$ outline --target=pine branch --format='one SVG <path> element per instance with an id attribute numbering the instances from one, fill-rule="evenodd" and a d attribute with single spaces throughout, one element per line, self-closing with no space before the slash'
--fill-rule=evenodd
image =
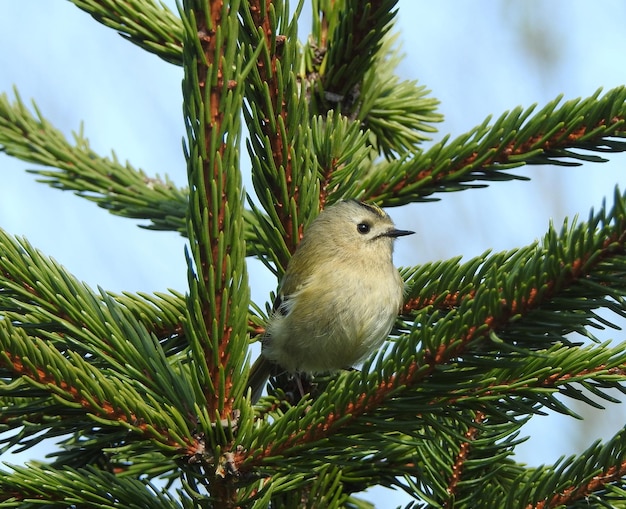
<path id="1" fill-rule="evenodd" d="M 425 152 L 376 165 L 360 183 L 363 190 L 360 199 L 373 200 L 386 206 L 394 206 L 416 201 L 428 201 L 433 193 L 455 191 L 486 186 L 477 182 L 502 181 L 525 178 L 508 172 L 513 168 L 534 164 L 548 164 L 574 166 L 582 164 L 576 161 L 593 162 L 607 162 L 606 158 L 584 152 L 612 153 L 626 151 L 626 144 L 620 139 L 626 137 L 625 119 L 626 115 L 626 87 L 617 87 L 600 98 L 600 89 L 589 98 L 567 101 L 559 109 L 560 97 L 548 104 L 531 118 L 535 106 L 525 110 L 519 108 L 504 114 L 491 126 L 489 117 L 480 125 L 449 143 L 446 138 Z"/>
<path id="2" fill-rule="evenodd" d="M 398 50 L 394 47 L 396 36 L 390 36 L 394 21 L 396 0 L 388 1 L 315 2 L 313 8 L 314 12 L 312 34 L 304 49 L 307 95 L 311 98 L 310 111 L 323 117 L 330 111 L 335 111 L 359 122 L 362 128 L 369 131 L 368 143 L 376 152 L 390 158 L 397 154 L 415 151 L 427 137 L 424 133 L 433 133 L 436 129 L 431 124 L 442 121 L 442 116 L 435 112 L 438 100 L 427 97 L 428 92 L 413 81 L 400 81 L 394 72 L 400 58 Z"/>
<path id="3" fill-rule="evenodd" d="M 182 36 L 183 31 L 181 20 L 177 17 L 163 4 L 158 5 L 152 0 L 70 0 L 79 8 L 93 16 L 95 20 L 110 28 L 117 30 L 120 35 L 143 49 L 156 55 L 168 62 L 177 65 L 182 65 Z"/>
<path id="4" fill-rule="evenodd" d="M 75 145 L 70 144 L 62 133 L 51 125 L 33 102 L 35 117 L 28 109 L 15 90 L 16 101 L 11 103 L 5 93 L 0 96 L 0 149 L 9 155 L 30 163 L 51 167 L 56 169 L 34 169 L 28 171 L 42 177 L 39 181 L 59 190 L 74 191 L 77 196 L 91 201 L 112 213 L 123 217 L 149 220 L 149 224 L 139 226 L 152 230 L 175 231 L 187 236 L 186 214 L 189 196 L 188 190 L 179 188 L 165 175 L 164 180 L 159 176 L 150 177 L 143 170 L 134 168 L 127 162 L 122 166 L 113 152 L 111 159 L 97 154 L 90 148 L 88 139 L 81 132 L 73 134 Z M 244 234 L 250 256 L 264 254 L 267 250 L 256 234 L 257 215 L 245 210 Z"/>
<path id="5" fill-rule="evenodd" d="M 2 408 L 2 418 L 0 422 L 0 430 L 4 432 L 0 444 L 0 454 L 11 450 L 16 453 L 25 451 L 41 442 L 43 436 L 49 439 L 66 436 L 78 429 L 84 430 L 94 426 L 94 421 L 86 416 L 82 410 L 72 409 L 55 402 L 43 391 L 34 390 L 32 386 L 20 380 L 16 380 L 10 385 L 6 385 L 0 393 L 0 408 Z M 128 436 L 127 430 L 121 428 L 110 433 L 110 442 L 121 441 Z M 14 372 L 10 372 L 9 376 L 14 376 Z M 24 397 L 15 396 L 23 393 Z M 8 371 L 3 369 L 3 374 Z"/>
<path id="6" fill-rule="evenodd" d="M 307 73 L 312 82 L 318 81 L 312 87 L 315 91 L 313 102 L 320 102 L 313 110 L 323 115 L 327 110 L 339 107 L 348 117 L 354 110 L 361 92 L 360 90 L 365 74 L 375 65 L 385 37 L 393 25 L 397 0 L 367 1 L 350 0 L 339 3 L 323 1 L 315 2 L 313 32 L 314 43 L 309 43 L 307 50 L 309 54 Z"/>
<path id="7" fill-rule="evenodd" d="M 28 440 L 36 434 L 53 437 L 73 427 L 91 428 L 96 423 L 116 427 L 121 424 L 143 437 L 157 440 L 170 448 L 196 449 L 195 441 L 188 430 L 196 423 L 186 424 L 195 405 L 194 390 L 182 375 L 186 370 L 176 364 L 176 358 L 169 359 L 154 336 L 135 319 L 132 309 L 125 308 L 105 293 L 97 294 L 76 280 L 61 267 L 35 250 L 25 241 L 18 243 L 0 231 L 0 288 L 0 305 L 4 311 L 1 332 L 3 385 L 1 392 L 6 396 L 3 413 L 9 428 L 17 431 L 5 440 L 7 447 L 19 443 L 28 448 L 39 440 Z M 136 401 L 150 400 L 153 406 L 135 407 Z M 26 425 L 21 431 L 14 426 L 21 420 Z M 159 370 L 159 377 L 152 376 L 153 370 Z M 160 321 L 154 317 L 146 322 Z"/>
<path id="8" fill-rule="evenodd" d="M 60 190 L 75 191 L 77 195 L 94 202 L 114 214 L 137 219 L 148 219 L 151 223 L 147 228 L 159 230 L 173 230 L 184 233 L 186 228 L 184 222 L 188 197 L 187 191 L 179 189 L 166 177 L 163 181 L 159 176 L 149 177 L 144 171 L 133 168 L 129 163 L 121 165 L 113 152 L 111 159 L 99 156 L 90 148 L 88 139 L 81 132 L 73 134 L 75 144 L 71 145 L 62 133 L 47 121 L 33 102 L 35 117 L 28 109 L 15 90 L 16 100 L 12 105 L 5 93 L 0 96 L 0 149 L 9 155 L 31 163 L 56 168 L 56 170 L 38 169 L 30 171 L 43 177 L 40 181 Z"/>
<path id="9" fill-rule="evenodd" d="M 0 230 L 0 305 L 4 311 L 3 315 L 15 325 L 43 338 L 63 351 L 68 347 L 92 363 L 113 366 L 130 376 L 140 376 L 125 365 L 130 362 L 140 373 L 154 353 L 148 351 L 157 344 L 147 333 L 148 327 L 167 319 L 159 316 L 155 307 L 149 309 L 143 306 L 144 316 L 150 316 L 153 320 L 146 320 L 146 328 L 142 329 L 136 322 L 134 316 L 141 311 L 123 307 L 109 295 L 103 292 L 97 294 L 86 285 L 78 281 L 61 266 L 35 249 L 25 240 L 15 240 Z M 180 303 L 170 299 L 169 305 L 174 305 L 174 309 L 168 309 L 171 314 L 180 312 Z M 145 374 L 138 379 L 147 384 L 152 383 Z M 161 304 L 162 300 L 153 297 L 152 304 Z M 170 320 L 180 320 L 180 315 L 170 315 Z M 163 388 L 154 387 L 158 392 Z"/>
<path id="10" fill-rule="evenodd" d="M 310 134 L 307 127 L 309 116 L 306 97 L 302 94 L 297 73 L 301 56 L 296 44 L 284 42 L 297 40 L 297 17 L 290 20 L 286 5 L 277 12 L 275 3 L 253 1 L 242 5 L 242 41 L 249 50 L 248 60 L 255 62 L 247 82 L 244 116 L 250 135 L 247 145 L 252 163 L 252 178 L 256 196 L 267 217 L 253 204 L 253 212 L 257 217 L 255 228 L 256 237 L 269 241 L 260 259 L 275 273 L 282 273 L 290 256 L 302 236 L 303 228 L 319 211 L 319 197 L 315 159 L 310 144 Z M 277 35 L 280 26 L 283 34 Z M 253 53 L 252 47 L 260 49 Z"/>
<path id="11" fill-rule="evenodd" d="M 128 433 L 124 434 L 113 429 L 100 427 L 85 427 L 76 432 L 75 428 L 64 436 L 58 443 L 58 449 L 47 456 L 49 460 L 46 466 L 62 470 L 66 468 L 80 469 L 89 468 L 95 468 L 112 473 L 120 477 L 148 480 L 158 479 L 160 487 L 166 482 L 168 490 L 175 481 L 180 479 L 178 460 L 175 456 L 166 456 L 160 451 L 151 446 L 149 442 L 140 442 L 128 446 Z"/>
<path id="12" fill-rule="evenodd" d="M 166 356 L 169 357 L 178 353 L 188 346 L 184 333 L 183 322 L 186 303 L 185 296 L 176 292 L 170 291 L 171 293 L 164 293 L 156 292 L 152 294 L 141 293 L 137 294 L 126 292 L 122 295 L 106 293 L 113 299 L 132 314 L 134 318 L 144 325 L 158 340 Z"/>
<path id="13" fill-rule="evenodd" d="M 52 260 L 44 256 L 24 240 L 19 242 L 0 230 L 0 305 L 5 317 L 15 324 L 43 337 L 54 343 L 59 341 L 64 349 L 69 337 L 74 341 L 72 348 L 90 362 L 98 363 L 101 357 L 94 357 L 92 348 L 104 348 L 104 354 L 124 365 L 127 353 L 115 344 L 111 345 L 96 335 L 90 334 L 90 325 L 100 331 L 108 327 L 101 324 L 88 324 L 85 319 L 87 311 L 96 312 L 100 317 L 107 312 L 107 304 L 114 301 L 122 307 L 126 316 L 138 321 L 157 338 L 166 358 L 179 353 L 187 344 L 183 331 L 182 321 L 185 311 L 185 297 L 174 292 L 167 294 L 161 293 L 136 295 L 129 293 L 118 295 L 101 292 L 100 296 L 78 281 Z M 118 329 L 117 334 L 124 333 Z"/>
<path id="14" fill-rule="evenodd" d="M 5 378 L 19 379 L 25 386 L 33 388 L 35 397 L 43 391 L 62 405 L 72 409 L 82 409 L 94 421 L 106 426 L 121 426 L 143 438 L 152 440 L 166 451 L 172 452 L 195 443 L 190 435 L 185 422 L 173 405 L 162 403 L 163 399 L 160 395 L 153 393 L 131 378 L 106 370 L 96 368 L 71 351 L 63 354 L 37 337 L 28 336 L 23 329 L 15 328 L 7 321 L 1 321 L 0 326 L 0 361 Z M 14 384 L 4 382 L 0 388 L 0 392 L 13 395 Z M 141 400 L 149 404 L 138 404 Z"/>
<path id="15" fill-rule="evenodd" d="M 585 505 L 610 503 L 611 500 L 623 501 L 624 481 L 626 477 L 626 461 L 624 457 L 625 436 L 626 430 L 622 429 L 604 445 L 598 441 L 577 457 L 562 458 L 554 466 L 528 470 L 516 480 L 517 491 L 509 494 L 509 500 L 516 503 L 517 507 L 526 507 L 526 509 L 545 509 L 553 507 L 573 506 L 579 501 Z"/>
<path id="16" fill-rule="evenodd" d="M 194 368 L 185 374 L 198 390 L 198 401 L 195 409 L 203 450 L 188 452 L 190 463 L 199 463 L 198 467 L 182 468 L 189 491 L 208 490 L 210 497 L 221 507 L 235 507 L 236 493 L 225 479 L 230 470 L 230 448 L 239 418 L 244 422 L 251 422 L 249 404 L 237 409 L 248 386 L 242 372 L 246 360 L 249 296 L 245 261 L 246 247 L 242 236 L 244 200 L 238 150 L 241 132 L 240 118 L 244 83 L 248 70 L 244 66 L 244 54 L 239 47 L 239 2 L 206 2 L 202 0 L 185 0 L 181 8 L 184 29 L 183 38 L 183 107 L 187 132 L 187 170 L 190 190 L 187 229 L 189 237 L 188 269 L 189 291 L 184 327 Z"/>
<path id="17" fill-rule="evenodd" d="M 4 471 L 0 477 L 0 507 L 39 508 L 44 503 L 65 507 L 78 506 L 88 508 L 125 508 L 148 509 L 179 508 L 184 507 L 168 492 L 160 489 L 150 483 L 132 479 L 122 479 L 117 476 L 94 468 L 73 470 L 69 468 L 58 470 L 35 464 L 30 464 L 26 467 L 13 466 L 11 471 Z"/>
<path id="18" fill-rule="evenodd" d="M 371 133 L 370 142 L 378 155 L 384 155 L 389 161 L 408 154 L 419 153 L 422 142 L 430 140 L 431 134 L 437 131 L 433 124 L 443 121 L 443 115 L 437 113 L 438 100 L 429 96 L 430 92 L 423 86 L 418 86 L 416 81 L 401 81 L 395 73 L 397 65 L 402 61 L 399 52 L 394 46 L 396 37 L 387 37 L 378 53 L 376 61 L 368 68 L 363 81 L 358 114 L 363 128 Z"/>

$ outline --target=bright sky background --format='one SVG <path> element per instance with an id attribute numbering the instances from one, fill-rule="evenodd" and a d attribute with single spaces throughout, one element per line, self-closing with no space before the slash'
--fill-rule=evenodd
<path id="1" fill-rule="evenodd" d="M 480 123 L 490 114 L 496 116 L 517 106 L 543 105 L 561 93 L 568 99 L 589 96 L 601 86 L 606 90 L 626 83 L 626 32 L 623 28 L 626 4 L 618 0 L 605 0 L 594 7 L 584 0 L 514 1 L 498 0 L 452 1 L 400 0 L 398 25 L 406 58 L 399 69 L 401 76 L 427 86 L 441 102 L 440 110 L 446 117 L 434 139 L 450 133 L 453 138 Z M 0 90 L 12 94 L 14 84 L 25 102 L 35 99 L 43 115 L 69 137 L 82 124 L 94 150 L 105 156 L 114 148 L 118 157 L 151 174 L 167 174 L 180 186 L 185 185 L 185 165 L 181 147 L 183 131 L 180 83 L 183 71 L 130 44 L 65 0 L 3 2 L 0 8 Z M 397 242 L 396 264 L 411 265 L 458 255 L 477 256 L 489 248 L 499 251 L 526 245 L 543 236 L 551 219 L 559 226 L 566 216 L 586 218 L 591 207 L 598 207 L 606 196 L 610 201 L 615 184 L 624 187 L 623 171 L 626 155 L 616 154 L 608 164 L 588 164 L 580 168 L 530 167 L 516 170 L 533 181 L 501 183 L 479 190 L 441 195 L 442 201 L 389 210 L 399 227 L 416 230 L 419 234 Z M 23 171 L 31 166 L 0 153 L 0 227 L 29 241 L 87 283 L 114 291 L 163 291 L 168 288 L 186 291 L 186 267 L 183 253 L 184 241 L 178 234 L 145 231 L 137 227 L 138 222 L 113 216 L 89 202 L 35 183 L 34 176 Z M 610 413 L 596 413 L 581 424 L 560 417 L 536 418 L 522 431 L 532 437 L 518 452 L 518 460 L 537 466 L 588 447 L 596 438 L 610 436 L 625 423 L 623 408 L 613 405 Z M 250 277 L 254 299 L 264 300 L 276 283 L 252 263 Z M 386 495 L 380 508 L 410 501 L 404 494 Z M 605 335 L 619 341 L 624 337 L 620 331 Z"/>

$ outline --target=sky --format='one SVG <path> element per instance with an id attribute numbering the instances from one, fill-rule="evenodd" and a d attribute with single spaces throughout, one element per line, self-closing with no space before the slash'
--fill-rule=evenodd
<path id="1" fill-rule="evenodd" d="M 417 80 L 431 90 L 445 116 L 433 141 L 449 135 L 453 138 L 481 123 L 489 114 L 495 117 L 518 106 L 542 105 L 562 94 L 566 100 L 589 96 L 602 86 L 606 90 L 626 83 L 624 14 L 626 5 L 619 0 L 606 0 L 592 9 L 591 2 L 580 0 L 527 1 L 400 0 L 397 27 L 405 57 L 397 71 L 403 79 Z M 26 103 L 34 99 L 44 116 L 69 138 L 82 125 L 94 151 L 106 156 L 114 149 L 118 157 L 151 174 L 167 175 L 180 186 L 187 185 L 182 145 L 184 133 L 181 92 L 182 70 L 134 46 L 65 0 L 20 0 L 0 5 L 0 90 L 13 98 L 13 85 Z M 490 249 L 498 251 L 524 246 L 543 236 L 552 220 L 559 228 L 565 217 L 586 219 L 591 208 L 600 206 L 604 197 L 610 201 L 615 185 L 624 186 L 625 154 L 613 154 L 610 163 L 571 168 L 552 166 L 517 169 L 532 181 L 498 183 L 482 189 L 444 195 L 439 202 L 418 204 L 389 210 L 399 228 L 415 230 L 418 234 L 397 242 L 395 262 L 399 265 L 414 265 L 461 255 L 468 259 Z M 29 240 L 36 247 L 57 260 L 82 281 L 113 291 L 186 291 L 185 239 L 174 233 L 153 232 L 138 228 L 138 221 L 116 217 L 89 202 L 37 183 L 35 176 L 24 171 L 33 166 L 0 153 L 0 228 Z M 623 408 L 613 405 L 610 413 L 592 414 L 581 423 L 554 415 L 534 418 L 522 431 L 531 437 L 517 452 L 517 459 L 531 465 L 552 463 L 561 456 L 576 453 L 598 438 L 611 436 L 624 422 Z M 249 263 L 253 299 L 264 301 L 276 282 L 256 263 Z M 385 504 L 409 502 L 406 495 L 385 493 Z M 619 331 L 604 336 L 620 341 L 624 335 Z M 373 492 L 372 501 L 380 498 L 380 491 Z"/>

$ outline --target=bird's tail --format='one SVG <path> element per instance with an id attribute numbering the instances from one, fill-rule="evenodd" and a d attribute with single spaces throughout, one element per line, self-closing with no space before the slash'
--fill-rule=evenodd
<path id="1" fill-rule="evenodd" d="M 274 364 L 261 354 L 253 364 L 250 370 L 248 384 L 252 391 L 252 404 L 256 403 L 260 398 L 269 378 L 272 375 Z"/>

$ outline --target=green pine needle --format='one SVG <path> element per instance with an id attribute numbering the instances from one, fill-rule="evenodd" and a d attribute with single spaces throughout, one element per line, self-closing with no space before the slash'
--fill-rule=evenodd
<path id="1" fill-rule="evenodd" d="M 308 225 L 325 206 L 349 197 L 391 206 L 436 199 L 445 193 L 530 177 L 524 166 L 540 164 L 566 167 L 607 161 L 613 153 L 625 151 L 626 86 L 574 100 L 555 99 L 542 107 L 518 108 L 486 120 L 455 139 L 444 134 L 435 144 L 429 141 L 441 119 L 436 98 L 420 83 L 400 80 L 394 72 L 400 59 L 393 32 L 397 0 L 312 0 L 312 35 L 304 43 L 297 24 L 306 2 L 300 1 L 292 13 L 288 1 L 182 1 L 177 15 L 152 0 L 71 0 L 78 7 L 141 48 L 183 68 L 183 104 L 188 188 L 177 188 L 172 182 L 93 151 L 81 129 L 70 142 L 33 106 L 0 95 L 0 151 L 34 165 L 39 181 L 89 200 L 116 215 L 145 221 L 144 228 L 177 231 L 187 237 L 188 288 L 166 293 L 120 295 L 87 286 L 24 240 L 0 233 L 0 452 L 32 451 L 42 440 L 53 449 L 47 460 L 4 469 L 0 476 L 0 507 L 296 507 L 371 508 L 354 495 L 376 485 L 400 489 L 415 498 L 415 508 L 624 506 L 624 432 L 553 465 L 527 467 L 516 462 L 515 448 L 526 439 L 523 425 L 552 411 L 574 419 L 580 403 L 600 412 L 626 392 L 626 344 L 597 339 L 597 330 L 618 330 L 618 319 L 626 316 L 626 195 L 616 189 L 613 204 L 591 212 L 586 222 L 567 220 L 559 230 L 550 224 L 542 240 L 510 251 L 439 261 L 400 270 L 407 286 L 406 300 L 388 342 L 358 370 L 312 376 L 312 393 L 295 402 L 276 379 L 257 405 L 250 405 L 248 384 L 249 340 L 262 338 L 272 307 L 251 302 L 245 257 L 259 258 L 279 280 Z M 240 151 L 245 124 L 251 168 L 241 168 Z M 243 171 L 251 172 L 252 188 L 243 191 Z"/>

